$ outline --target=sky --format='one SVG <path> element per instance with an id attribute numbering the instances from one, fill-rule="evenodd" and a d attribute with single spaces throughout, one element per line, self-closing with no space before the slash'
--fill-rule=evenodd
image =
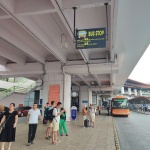
<path id="1" fill-rule="evenodd" d="M 129 79 L 131 79 L 141 82 L 150 84 L 150 44 L 149 46 L 141 58 L 136 66 L 132 72 L 129 77 Z"/>

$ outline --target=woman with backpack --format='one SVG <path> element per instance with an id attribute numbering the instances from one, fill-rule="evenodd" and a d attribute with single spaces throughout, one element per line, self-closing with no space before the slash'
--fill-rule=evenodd
<path id="1" fill-rule="evenodd" d="M 63 136 L 63 132 L 62 129 L 63 129 L 65 134 L 67 135 L 65 136 L 68 136 L 68 132 L 66 122 L 66 113 L 65 109 L 63 108 L 61 108 L 61 112 L 62 111 L 64 110 L 64 111 L 60 116 L 59 130 L 60 135 Z"/>

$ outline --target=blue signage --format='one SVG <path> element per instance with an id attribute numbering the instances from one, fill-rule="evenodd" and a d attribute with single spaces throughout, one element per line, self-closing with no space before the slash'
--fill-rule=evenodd
<path id="1" fill-rule="evenodd" d="M 42 105 L 43 101 L 43 99 L 40 99 L 40 100 L 39 104 Z"/>
<path id="2" fill-rule="evenodd" d="M 82 103 L 86 103 L 87 105 L 88 101 L 89 100 L 82 100 Z"/>
<path id="3" fill-rule="evenodd" d="M 97 48 L 106 48 L 106 29 L 104 28 L 95 28 L 91 29 L 86 29 L 80 30 L 76 30 L 76 49 L 82 49 Z"/>

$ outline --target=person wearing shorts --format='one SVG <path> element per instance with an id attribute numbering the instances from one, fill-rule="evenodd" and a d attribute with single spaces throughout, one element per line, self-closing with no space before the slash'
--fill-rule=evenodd
<path id="1" fill-rule="evenodd" d="M 84 126 L 84 122 L 87 118 L 86 114 L 87 116 L 86 104 L 82 109 L 83 123 L 82 121 L 83 128 Z"/>
<path id="2" fill-rule="evenodd" d="M 53 123 L 52 125 L 53 120 L 48 120 L 46 132 L 46 138 L 44 139 L 50 139 L 51 137 L 51 133 L 53 125 Z M 53 109 L 55 106 L 55 102 L 53 100 L 51 103 L 51 106 L 49 106 L 49 109 Z"/>
<path id="3" fill-rule="evenodd" d="M 57 139 L 57 133 L 59 126 L 58 128 L 59 124 L 59 121 L 58 123 L 61 114 L 65 111 L 63 110 L 59 112 L 57 111 L 62 107 L 62 103 L 60 102 L 58 102 L 56 108 L 53 109 L 53 117 L 54 115 L 53 122 L 53 129 L 52 140 L 52 144 L 56 145 L 58 141 L 59 142 L 61 141 Z"/>
<path id="4" fill-rule="evenodd" d="M 90 110 L 90 117 L 91 127 L 93 127 L 94 129 L 95 123 L 95 108 L 93 106 Z"/>

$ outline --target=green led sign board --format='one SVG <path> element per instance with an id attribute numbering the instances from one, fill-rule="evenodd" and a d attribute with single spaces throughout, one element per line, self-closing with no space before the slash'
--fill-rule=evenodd
<path id="1" fill-rule="evenodd" d="M 91 29 L 86 29 L 80 30 L 76 30 L 76 49 L 82 49 L 97 48 L 106 48 L 106 29 L 104 28 L 95 28 Z"/>

